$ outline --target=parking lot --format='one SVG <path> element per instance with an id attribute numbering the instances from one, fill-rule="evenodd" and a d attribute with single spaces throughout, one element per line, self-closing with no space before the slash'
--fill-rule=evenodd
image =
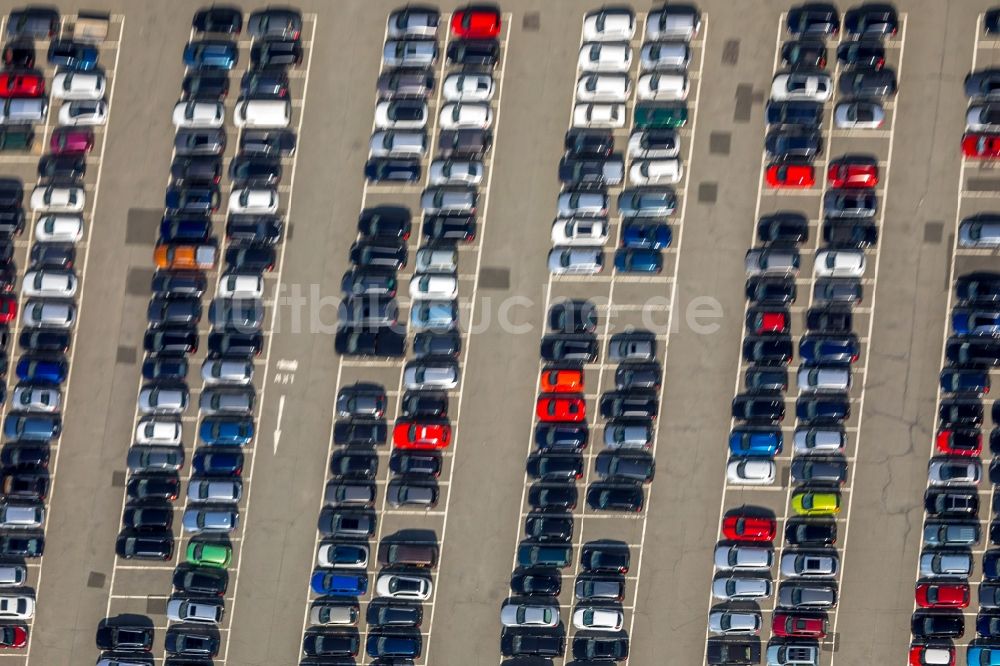
<path id="1" fill-rule="evenodd" d="M 577 490 L 571 566 L 563 570 L 560 609 L 567 637 L 565 658 L 551 663 L 572 663 L 574 591 L 581 545 L 594 540 L 622 540 L 632 556 L 622 608 L 632 664 L 703 663 L 720 513 L 746 504 L 766 508 L 777 518 L 776 561 L 785 550 L 783 534 L 794 486 L 789 479 L 800 341 L 815 281 L 812 260 L 821 245 L 826 166 L 842 154 L 872 154 L 878 162 L 878 243 L 867 250 L 863 302 L 855 308 L 853 328 L 861 346 L 850 393 L 848 473 L 837 518 L 840 604 L 829 613 L 821 664 L 902 663 L 908 647 L 929 455 L 933 449 L 943 341 L 948 331 L 952 277 L 973 270 L 999 270 L 995 252 L 954 247 L 958 221 L 974 213 L 994 211 L 999 187 L 991 162 L 963 161 L 959 149 L 967 103 L 961 85 L 968 72 L 1000 64 L 1000 47 L 976 29 L 988 2 L 899 1 L 900 31 L 885 46 L 900 86 L 882 127 L 864 134 L 831 128 L 838 93 L 825 105 L 823 154 L 815 161 L 818 184 L 801 192 L 773 191 L 764 184 L 764 113 L 790 4 L 762 0 L 743 12 L 715 0 L 699 2 L 703 28 L 692 44 L 688 124 L 680 133 L 683 174 L 662 272 L 642 279 L 611 270 L 621 224 L 612 214 L 604 272 L 594 277 L 550 276 L 546 266 L 559 183 L 556 174 L 575 98 L 583 15 L 600 4 L 560 0 L 502 1 L 501 56 L 494 71 L 493 140 L 479 192 L 476 239 L 459 247 L 458 276 L 462 340 L 460 384 L 448 393 L 452 443 L 443 453 L 437 506 L 427 511 L 389 505 L 391 443 L 380 447 L 368 594 L 360 598 L 360 650 L 371 633 L 365 619 L 377 576 L 375 548 L 406 531 L 433 532 L 440 549 L 432 596 L 423 605 L 421 664 L 499 663 L 500 607 L 509 598 L 513 556 L 522 536 L 531 479 L 525 476 L 538 395 L 539 349 L 549 305 L 565 298 L 591 298 L 599 307 L 599 358 L 585 367 L 587 420 L 592 432 Z M 304 60 L 290 78 L 298 152 L 282 161 L 281 207 L 287 219 L 277 264 L 266 276 L 265 350 L 255 362 L 256 439 L 244 452 L 243 489 L 217 662 L 241 666 L 298 663 L 313 594 L 308 590 L 320 539 L 316 527 L 329 474 L 337 392 L 359 380 L 386 387 L 390 430 L 399 412 L 405 359 L 353 359 L 332 352 L 341 281 L 362 208 L 399 203 L 414 211 L 409 265 L 399 272 L 399 321 L 409 317 L 408 283 L 422 235 L 419 200 L 427 178 L 405 185 L 367 184 L 364 178 L 387 18 L 396 3 L 351 1 L 302 3 Z M 155 626 L 157 664 L 162 663 L 172 571 L 188 542 L 178 527 L 186 501 L 175 502 L 175 559 L 151 566 L 114 557 L 127 480 L 126 451 L 133 440 L 153 251 L 175 136 L 170 117 L 185 72 L 181 56 L 198 2 L 161 4 L 87 3 L 85 8 L 112 12 L 111 32 L 99 51 L 108 79 L 109 119 L 87 161 L 84 238 L 77 244 L 78 316 L 63 399 L 63 435 L 52 447 L 45 555 L 28 566 L 37 604 L 26 649 L 4 651 L 0 660 L 35 664 L 92 663 L 97 656 L 93 633 L 105 617 Z M 784 447 L 772 487 L 737 486 L 725 482 L 731 399 L 743 389 L 744 258 L 759 216 L 791 209 L 809 216 L 790 325 L 795 349 L 785 396 Z M 662 377 L 655 440 L 656 479 L 645 487 L 645 508 L 635 515 L 593 511 L 586 502 L 601 444 L 600 395 L 614 388 L 615 365 L 606 357 L 607 340 L 629 326 L 650 326 L 639 308 L 652 299 Z M 0 152 L 0 176 L 21 178 L 29 197 L 40 153 Z M 980 483 L 982 540 L 975 552 L 973 581 L 980 581 L 990 522 L 991 485 Z M 420 162 L 426 175 L 439 133 L 440 96 L 429 98 L 429 149 Z M 23 275 L 36 221 L 30 212 L 13 261 Z M 185 412 L 183 442 L 190 462 L 201 418 L 194 407 Z M 227 165 L 237 148 L 233 91 L 226 101 Z M 441 3 L 440 52 L 449 44 L 448 19 L 459 3 Z M 638 23 L 631 47 L 637 59 L 649 5 L 634 5 Z M 976 584 L 959 647 L 975 639 Z M 234 81 L 249 67 L 250 36 L 242 34 Z M 48 141 L 59 105 L 53 103 L 35 141 Z M 775 596 L 761 601 L 766 647 Z M 831 78 L 838 78 L 836 36 L 828 42 Z M 15 350 L 8 373 L 8 399 L 17 381 Z M 438 84 L 451 70 L 443 56 L 434 67 Z M 201 378 L 190 373 L 191 401 L 198 399 Z M 215 270 L 203 302 L 207 312 L 219 271 Z M 629 136 L 628 124 L 614 135 L 619 151 Z M 79 7 L 59 6 L 68 18 Z"/>

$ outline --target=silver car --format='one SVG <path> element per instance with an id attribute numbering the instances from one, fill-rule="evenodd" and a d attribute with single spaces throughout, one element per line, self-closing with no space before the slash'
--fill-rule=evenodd
<path id="1" fill-rule="evenodd" d="M 484 166 L 482 162 L 477 160 L 465 160 L 437 159 L 432 162 L 429 168 L 429 180 L 432 185 L 478 185 L 482 180 L 484 173 Z"/>
<path id="2" fill-rule="evenodd" d="M 648 42 L 644 44 L 640 52 L 640 68 L 644 71 L 681 70 L 686 69 L 690 61 L 691 53 L 689 45 L 682 41 Z"/>
<path id="3" fill-rule="evenodd" d="M 557 203 L 559 217 L 607 217 L 609 202 L 608 197 L 604 192 L 581 191 L 565 191 L 559 195 Z"/>
<path id="4" fill-rule="evenodd" d="M 390 13 L 387 23 L 387 37 L 393 39 L 410 37 L 427 38 L 436 37 L 440 19 L 440 13 L 434 8 L 414 6 L 408 6 Z"/>
<path id="5" fill-rule="evenodd" d="M 204 384 L 230 384 L 247 385 L 252 381 L 254 372 L 254 364 L 249 360 L 222 357 L 213 359 L 209 358 L 204 361 L 201 368 L 201 374 Z"/>
<path id="6" fill-rule="evenodd" d="M 424 247 L 418 250 L 415 255 L 415 266 L 414 271 L 417 273 L 453 273 L 457 271 L 458 259 L 458 252 L 453 249 Z"/>
<path id="7" fill-rule="evenodd" d="M 445 99 L 450 102 L 481 102 L 488 101 L 493 98 L 495 86 L 492 76 L 485 73 L 461 72 L 448 75 L 444 80 L 442 86 L 442 93 Z"/>
<path id="8" fill-rule="evenodd" d="M 734 575 L 717 578 L 713 581 L 712 590 L 713 597 L 725 600 L 753 600 L 770 596 L 772 589 L 772 581 L 765 578 L 757 578 Z"/>
<path id="9" fill-rule="evenodd" d="M 698 10 L 691 4 L 665 4 L 649 12 L 646 23 L 645 32 L 646 40 L 679 39 L 689 41 L 695 37 L 700 29 L 701 22 Z"/>
<path id="10" fill-rule="evenodd" d="M 766 652 L 767 666 L 819 666 L 819 648 L 814 645 L 793 643 L 769 645 Z"/>
<path id="11" fill-rule="evenodd" d="M 432 187 L 425 190 L 421 196 L 420 204 L 425 214 L 447 213 L 452 214 L 474 214 L 477 208 L 478 196 L 477 189 L 470 187 Z"/>
<path id="12" fill-rule="evenodd" d="M 782 248 L 754 248 L 747 251 L 745 258 L 745 268 L 747 276 L 768 275 L 794 275 L 798 273 L 800 264 L 800 257 L 797 250 Z"/>
<path id="13" fill-rule="evenodd" d="M 793 446 L 796 453 L 835 453 L 843 450 L 846 446 L 847 436 L 843 429 L 815 427 L 798 429 L 793 433 Z"/>
<path id="14" fill-rule="evenodd" d="M 797 377 L 798 390 L 805 392 L 828 391 L 845 392 L 851 388 L 851 370 L 849 365 L 823 365 L 821 366 L 808 366 L 800 368 Z"/>
<path id="15" fill-rule="evenodd" d="M 139 445 L 130 447 L 127 457 L 127 466 L 132 473 L 149 472 L 162 472 L 177 471 L 182 467 L 184 460 L 184 451 L 182 447 L 176 446 L 154 446 Z"/>
<path id="16" fill-rule="evenodd" d="M 238 503 L 242 496 L 242 481 L 238 479 L 202 479 L 194 478 L 189 482 L 187 495 L 189 500 L 193 502 L 213 502 Z"/>
<path id="17" fill-rule="evenodd" d="M 22 322 L 25 327 L 44 327 L 67 328 L 73 326 L 76 318 L 76 305 L 70 302 L 54 301 L 35 299 L 29 299 L 25 304 L 22 311 Z"/>
<path id="18" fill-rule="evenodd" d="M 230 414 L 243 415 L 251 413 L 255 404 L 255 389 L 251 386 L 230 388 L 224 387 L 209 388 L 203 391 L 199 400 L 199 408 L 205 415 L 224 414 Z"/>
<path id="19" fill-rule="evenodd" d="M 423 300 L 412 303 L 410 313 L 410 325 L 415 330 L 452 330 L 458 326 L 459 316 L 459 310 L 457 301 L 451 300 Z"/>
<path id="20" fill-rule="evenodd" d="M 958 230 L 958 242 L 961 247 L 986 247 L 991 248 L 1000 247 L 1000 216 L 986 215 L 980 215 L 972 218 L 967 218 L 960 223 Z"/>
<path id="21" fill-rule="evenodd" d="M 230 508 L 194 507 L 190 507 L 185 510 L 183 517 L 183 527 L 185 532 L 194 533 L 203 533 L 207 532 L 218 533 L 228 533 L 233 531 L 237 528 L 239 521 L 239 516 L 238 512 Z"/>
<path id="22" fill-rule="evenodd" d="M 934 522 L 925 524 L 923 532 L 923 540 L 926 546 L 973 546 L 979 543 L 981 537 L 979 524 L 974 523 Z"/>
<path id="23" fill-rule="evenodd" d="M 420 361 L 408 362 L 404 369 L 403 382 L 406 389 L 440 389 L 449 390 L 458 386 L 459 370 L 457 363 L 450 361 Z"/>
<path id="24" fill-rule="evenodd" d="M 10 403 L 11 407 L 18 410 L 49 413 L 59 411 L 61 404 L 61 392 L 55 388 L 40 387 L 28 385 L 15 387 Z"/>
<path id="25" fill-rule="evenodd" d="M 677 200 L 676 193 L 671 188 L 643 188 L 639 189 L 626 189 L 619 194 L 617 202 L 619 212 L 622 216 L 631 217 L 660 217 L 672 215 L 675 211 L 677 206 Z"/>
<path id="26" fill-rule="evenodd" d="M 438 48 L 436 40 L 421 40 L 406 39 L 402 40 L 386 40 L 383 51 L 383 64 L 388 67 L 425 68 L 433 66 L 438 56 Z"/>
<path id="27" fill-rule="evenodd" d="M 603 268 L 603 252 L 601 248 L 579 247 L 554 247 L 548 255 L 548 266 L 550 273 L 559 275 L 564 274 L 593 274 L 600 273 Z"/>
<path id="28" fill-rule="evenodd" d="M 939 577 L 954 577 L 967 578 L 971 575 L 973 568 L 973 562 L 971 554 L 967 551 L 957 550 L 936 550 L 932 551 L 922 551 L 920 559 L 920 577 L 934 578 Z"/>
<path id="29" fill-rule="evenodd" d="M 9 529 L 18 529 L 41 528 L 45 519 L 45 507 L 41 504 L 20 504 L 4 502 L 0 506 L 0 528 Z"/>
<path id="30" fill-rule="evenodd" d="M 385 98 L 402 97 L 425 98 L 433 91 L 435 83 L 433 74 L 426 71 L 390 70 L 379 77 L 377 83 L 377 90 L 380 97 Z"/>
<path id="31" fill-rule="evenodd" d="M 168 602 L 166 611 L 168 619 L 173 622 L 190 622 L 206 624 L 219 624 L 224 616 L 224 602 L 220 599 L 172 599 Z"/>
<path id="32" fill-rule="evenodd" d="M 370 139 L 369 152 L 372 157 L 421 157 L 427 149 L 427 134 L 423 131 L 411 131 L 381 130 L 375 132 Z"/>
<path id="33" fill-rule="evenodd" d="M 141 412 L 148 414 L 152 413 L 167 414 L 180 414 L 187 408 L 189 400 L 189 393 L 186 386 L 147 386 L 141 389 L 138 398 L 138 407 Z"/>
<path id="34" fill-rule="evenodd" d="M 933 486 L 962 485 L 978 485 L 982 476 L 981 464 L 978 459 L 956 461 L 949 459 L 937 459 L 930 462 L 928 466 L 928 483 Z"/>
<path id="35" fill-rule="evenodd" d="M 712 611 L 709 616 L 708 627 L 710 632 L 725 635 L 758 635 L 762 624 L 760 612 L 732 610 Z"/>
<path id="36" fill-rule="evenodd" d="M 773 562 L 773 551 L 769 548 L 735 545 L 721 545 L 716 548 L 714 561 L 717 568 L 721 570 L 769 570 Z"/>
<path id="37" fill-rule="evenodd" d="M 827 551 L 807 551 L 787 552 L 782 555 L 780 563 L 781 574 L 785 577 L 816 577 L 827 578 L 836 576 L 839 569 L 839 555 L 834 549 Z"/>
<path id="38" fill-rule="evenodd" d="M 976 104 L 969 107 L 966 118 L 966 126 L 969 131 L 982 132 L 996 132 L 1000 131 L 1000 104 L 992 103 L 988 104 Z"/>
<path id="39" fill-rule="evenodd" d="M 885 111 L 880 103 L 867 101 L 856 101 L 837 104 L 834 110 L 834 124 L 839 129 L 874 129 L 880 127 L 885 119 Z"/>
<path id="40" fill-rule="evenodd" d="M 613 421 L 605 424 L 603 438 L 604 447 L 612 450 L 625 449 L 647 449 L 651 447 L 653 434 L 652 428 L 648 423 L 641 421 L 630 422 L 626 421 Z"/>

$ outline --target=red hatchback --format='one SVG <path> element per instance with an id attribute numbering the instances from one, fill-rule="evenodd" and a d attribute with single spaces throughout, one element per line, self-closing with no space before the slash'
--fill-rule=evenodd
<path id="1" fill-rule="evenodd" d="M 978 430 L 960 431 L 945 429 L 937 433 L 936 446 L 939 452 L 946 455 L 973 457 L 981 455 L 983 445 L 982 435 Z"/>
<path id="2" fill-rule="evenodd" d="M 962 152 L 966 157 L 975 158 L 991 158 L 1000 157 L 1000 135 L 976 133 L 968 133 L 963 136 L 962 143 Z"/>
<path id="3" fill-rule="evenodd" d="M 442 449 L 447 447 L 450 441 L 451 430 L 450 425 L 439 423 L 421 423 L 404 421 L 396 423 L 393 433 L 393 443 L 395 447 L 402 449 Z"/>
<path id="4" fill-rule="evenodd" d="M 16 318 L 18 306 L 16 297 L 9 295 L 0 296 L 0 324 L 6 324 L 11 322 Z"/>
<path id="5" fill-rule="evenodd" d="M 754 334 L 762 334 L 775 333 L 780 334 L 789 332 L 789 313 L 783 310 L 761 310 L 750 314 L 748 317 L 748 327 Z"/>
<path id="6" fill-rule="evenodd" d="M 471 5 L 455 12 L 452 17 L 451 24 L 452 33 L 458 38 L 471 39 L 492 39 L 497 37 L 501 30 L 501 13 L 496 7 Z"/>
<path id="7" fill-rule="evenodd" d="M 917 605 L 922 608 L 967 608 L 970 601 L 970 589 L 967 583 L 924 583 L 916 586 L 915 597 Z"/>
<path id="8" fill-rule="evenodd" d="M 87 153 L 94 147 L 94 135 L 92 131 L 72 128 L 58 128 L 52 132 L 50 143 L 50 150 L 55 154 L 82 154 Z"/>
<path id="9" fill-rule="evenodd" d="M 815 184 L 814 168 L 807 164 L 772 164 L 768 166 L 766 173 L 766 181 L 771 188 L 809 188 Z"/>
<path id="10" fill-rule="evenodd" d="M 586 407 L 585 402 L 582 398 L 576 397 L 543 395 L 538 398 L 536 406 L 536 413 L 539 420 L 545 422 L 583 422 L 586 417 Z"/>
<path id="11" fill-rule="evenodd" d="M 787 638 L 809 638 L 820 639 L 826 637 L 827 627 L 827 622 L 824 617 L 814 616 L 801 616 L 784 613 L 775 613 L 772 622 L 772 633 L 776 636 Z"/>
<path id="12" fill-rule="evenodd" d="M 724 518 L 722 530 L 724 537 L 729 540 L 754 542 L 773 541 L 776 531 L 776 522 L 772 519 L 766 517 L 750 516 L 739 514 L 732 514 Z"/>
<path id="13" fill-rule="evenodd" d="M 34 74 L 28 74 L 2 73 L 0 76 L 0 98 L 9 98 L 40 97 L 44 95 L 45 91 L 44 77 Z"/>
<path id="14" fill-rule="evenodd" d="M 879 180 L 878 168 L 876 163 L 853 163 L 844 161 L 831 164 L 827 172 L 829 186 L 833 188 L 872 188 L 876 186 Z"/>
<path id="15" fill-rule="evenodd" d="M 18 625 L 9 625 L 0 627 L 0 648 L 8 648 L 19 649 L 26 647 L 28 633 L 25 627 Z"/>
<path id="16" fill-rule="evenodd" d="M 953 646 L 941 643 L 933 645 L 915 645 L 911 646 L 909 654 L 909 666 L 955 666 L 956 662 L 956 652 Z M 941 659 L 947 655 L 947 662 Z"/>

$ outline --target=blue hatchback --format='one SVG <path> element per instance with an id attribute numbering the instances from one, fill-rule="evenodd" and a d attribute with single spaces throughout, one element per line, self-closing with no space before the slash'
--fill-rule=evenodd
<path id="1" fill-rule="evenodd" d="M 672 239 L 672 234 L 668 224 L 653 222 L 630 221 L 623 225 L 621 244 L 623 248 L 661 250 L 670 246 Z"/>
<path id="2" fill-rule="evenodd" d="M 1000 550 L 988 550 L 983 557 L 983 577 L 990 580 L 1000 580 Z"/>
<path id="3" fill-rule="evenodd" d="M 61 432 L 61 416 L 47 414 L 41 415 L 17 413 L 9 413 L 6 418 L 4 424 L 4 437 L 9 440 L 22 440 L 47 441 L 58 437 Z"/>
<path id="4" fill-rule="evenodd" d="M 942 370 L 940 374 L 940 382 L 941 390 L 946 393 L 973 393 L 981 395 L 989 392 L 991 385 L 989 374 L 986 370 L 974 368 L 956 368 L 950 367 Z"/>
<path id="5" fill-rule="evenodd" d="M 61 384 L 66 380 L 68 373 L 68 365 L 65 359 L 30 356 L 26 355 L 21 357 L 16 367 L 16 374 L 19 380 L 23 382 L 39 384 Z"/>
<path id="6" fill-rule="evenodd" d="M 234 42 L 221 40 L 203 40 L 190 43 L 184 48 L 183 61 L 186 66 L 198 69 L 220 69 L 231 70 L 238 62 L 238 48 Z"/>
<path id="7" fill-rule="evenodd" d="M 966 655 L 966 662 L 968 666 L 1000 666 L 1000 647 L 995 647 L 975 645 L 970 645 L 967 650 Z"/>
<path id="8" fill-rule="evenodd" d="M 215 187 L 171 187 L 165 193 L 165 208 L 182 213 L 208 215 L 218 208 L 220 199 L 219 190 Z"/>
<path id="9" fill-rule="evenodd" d="M 50 43 L 48 51 L 48 61 L 50 65 L 66 69 L 80 71 L 92 71 L 97 67 L 99 52 L 95 46 L 71 41 L 57 40 Z"/>
<path id="10" fill-rule="evenodd" d="M 199 430 L 199 437 L 204 444 L 212 446 L 243 446 L 249 444 L 255 433 L 254 423 L 251 418 L 217 417 L 208 417 L 203 420 Z"/>
<path id="11" fill-rule="evenodd" d="M 181 356 L 169 356 L 159 357 L 156 356 L 147 358 L 143 363 L 142 368 L 143 378 L 149 380 L 175 380 L 182 381 L 186 378 L 188 370 L 188 363 L 185 357 Z"/>
<path id="12" fill-rule="evenodd" d="M 331 570 L 321 569 L 313 572 L 310 582 L 311 588 L 316 595 L 349 596 L 356 597 L 366 595 L 368 587 L 368 577 L 366 573 L 341 573 Z"/>
<path id="13" fill-rule="evenodd" d="M 835 363 L 854 363 L 859 357 L 859 342 L 854 336 L 814 336 L 806 335 L 799 341 L 799 351 L 802 362 L 806 364 Z"/>
<path id="14" fill-rule="evenodd" d="M 661 272 L 663 264 L 661 253 L 657 250 L 645 249 L 626 249 L 618 249 L 615 254 L 614 264 L 617 271 L 624 273 L 657 273 Z"/>
<path id="15" fill-rule="evenodd" d="M 417 658 L 421 655 L 422 642 L 419 635 L 381 635 L 373 634 L 368 637 L 366 644 L 367 655 L 372 658 L 389 657 Z"/>
<path id="16" fill-rule="evenodd" d="M 206 240 L 212 233 L 212 225 L 211 218 L 206 216 L 182 217 L 165 216 L 161 221 L 160 230 L 160 238 L 163 242 L 184 241 L 197 241 Z"/>
<path id="17" fill-rule="evenodd" d="M 981 334 L 986 335 L 1000 335 L 1000 310 L 976 310 L 964 308 L 956 308 L 952 315 L 952 325 L 955 335 Z"/>
<path id="18" fill-rule="evenodd" d="M 742 428 L 731 431 L 729 439 L 729 447 L 732 455 L 741 457 L 754 456 L 761 456 L 772 457 L 780 453 L 783 447 L 783 439 L 781 431 L 776 429 L 750 429 Z"/>
<path id="19" fill-rule="evenodd" d="M 244 459 L 243 454 L 239 452 L 234 452 L 211 448 L 207 449 L 201 448 L 196 451 L 192 459 L 192 465 L 195 473 L 203 475 L 236 476 L 241 476 Z"/>

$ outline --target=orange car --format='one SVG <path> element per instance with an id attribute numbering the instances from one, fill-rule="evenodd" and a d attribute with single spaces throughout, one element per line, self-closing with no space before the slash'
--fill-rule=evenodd
<path id="1" fill-rule="evenodd" d="M 541 392 L 546 393 L 581 393 L 584 389 L 584 379 L 582 370 L 547 368 L 542 371 L 540 382 Z"/>
<path id="2" fill-rule="evenodd" d="M 217 258 L 217 249 L 215 245 L 200 243 L 166 243 L 157 245 L 154 251 L 154 262 L 158 268 L 171 269 L 194 269 L 209 270 L 215 266 Z"/>

